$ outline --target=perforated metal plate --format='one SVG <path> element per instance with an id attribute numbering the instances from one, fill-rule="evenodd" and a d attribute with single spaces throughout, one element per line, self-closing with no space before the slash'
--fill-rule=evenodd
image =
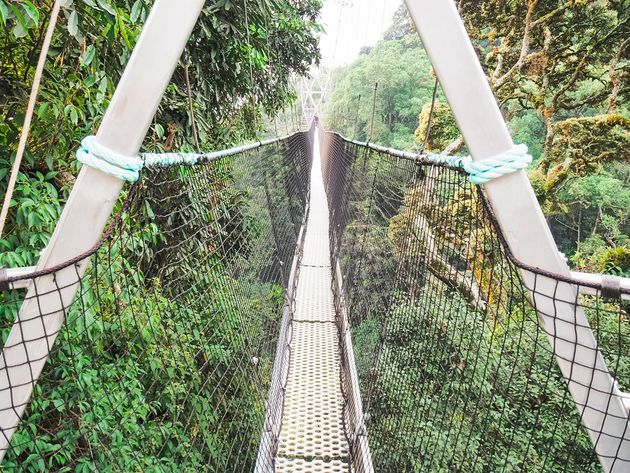
<path id="1" fill-rule="evenodd" d="M 308 266 L 330 266 L 329 238 L 327 233 L 322 235 L 313 234 L 308 232 L 305 239 L 305 244 L 301 264 Z"/>
<path id="2" fill-rule="evenodd" d="M 283 420 L 279 445 L 278 456 L 327 459 L 340 459 L 348 455 L 348 447 L 343 428 L 343 399 L 340 384 L 340 359 L 337 328 L 333 323 L 323 322 L 294 322 L 289 375 L 286 389 Z"/>
<path id="3" fill-rule="evenodd" d="M 329 461 L 316 460 L 290 459 L 279 458 L 276 463 L 275 472 L 280 473 L 346 473 L 350 471 L 349 466 L 347 462 L 337 460 Z"/>
<path id="4" fill-rule="evenodd" d="M 302 266 L 300 270 L 297 292 L 296 305 L 294 316 L 294 321 L 333 322 L 335 321 L 335 313 L 333 297 L 331 289 L 331 271 L 329 267 L 316 267 Z"/>
<path id="5" fill-rule="evenodd" d="M 310 208 L 298 280 L 290 346 L 290 358 L 283 407 L 282 422 L 275 464 L 275 472 L 349 472 L 349 448 L 344 430 L 343 413 L 344 402 L 341 387 L 341 365 L 338 330 L 336 325 L 331 276 L 329 244 L 329 216 L 318 156 L 313 164 Z"/>
<path id="6" fill-rule="evenodd" d="M 311 232 L 315 232 L 328 235 L 329 223 L 329 215 L 327 209 L 319 209 L 311 209 L 308 222 L 307 231 Z"/>

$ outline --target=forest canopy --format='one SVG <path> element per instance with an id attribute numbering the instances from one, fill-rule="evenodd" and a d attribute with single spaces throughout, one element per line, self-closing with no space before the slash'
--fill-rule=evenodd
<path id="1" fill-rule="evenodd" d="M 273 360 L 273 347 L 285 297 L 280 258 L 288 260 L 297 243 L 291 216 L 300 219 L 305 206 L 298 193 L 297 176 L 306 176 L 305 161 L 286 162 L 277 147 L 254 167 L 254 155 L 242 155 L 192 169 L 169 168 L 156 171 L 133 186 L 125 186 L 114 210 L 112 232 L 106 233 L 83 278 L 74 304 L 64 311 L 64 323 L 41 376 L 2 463 L 2 471 L 40 472 L 147 471 L 205 471 L 212 465 L 228 465 L 236 471 L 253 469 L 265 415 L 264 406 Z M 228 148 L 259 137 L 265 122 L 296 100 L 292 81 L 318 62 L 319 0 L 207 1 L 142 146 L 145 151 L 212 151 Z M 0 269 L 34 266 L 57 224 L 80 167 L 74 155 L 83 137 L 95 134 L 154 2 L 141 0 L 64 0 L 47 58 L 33 121 L 4 231 L 0 238 Z M 24 121 L 24 115 L 40 49 L 55 1 L 0 0 L 0 194 L 5 193 Z M 0 290 L 0 328 L 3 350 L 11 347 L 9 341 L 25 292 Z M 283 238 L 281 247 L 270 247 L 269 202 L 276 202 L 274 228 Z M 183 420 L 194 412 L 194 423 Z"/>
<path id="2" fill-rule="evenodd" d="M 464 21 L 515 142 L 526 143 L 535 160 L 528 172 L 560 249 L 577 269 L 630 275 L 630 216 L 628 212 L 630 195 L 630 94 L 627 84 L 630 73 L 630 6 L 627 1 L 541 1 L 459 0 L 458 5 Z M 426 143 L 426 151 L 462 150 L 457 127 L 442 93 L 438 89 L 436 105 L 433 109 L 430 135 L 426 135 L 435 76 L 405 7 L 401 5 L 379 43 L 373 48 L 369 48 L 352 64 L 333 71 L 333 87 L 326 108 L 326 121 L 330 127 L 351 138 L 418 152 Z M 372 118 L 373 98 L 376 104 Z"/>
<path id="3" fill-rule="evenodd" d="M 263 127 L 263 115 L 273 116 L 295 100 L 292 77 L 306 74 L 312 64 L 318 62 L 319 0 L 237 2 L 221 0 L 207 3 L 162 102 L 145 142 L 145 149 L 160 151 L 225 148 L 251 138 Z M 142 0 L 72 0 L 64 2 L 47 60 L 34 120 L 4 233 L 0 240 L 0 266 L 8 267 L 32 265 L 51 234 L 79 166 L 73 155 L 82 137 L 95 133 L 153 2 Z M 10 168 L 17 146 L 36 63 L 53 2 L 34 3 L 28 0 L 0 0 L 0 192 L 4 194 Z M 188 105 L 189 81 L 192 107 Z"/>

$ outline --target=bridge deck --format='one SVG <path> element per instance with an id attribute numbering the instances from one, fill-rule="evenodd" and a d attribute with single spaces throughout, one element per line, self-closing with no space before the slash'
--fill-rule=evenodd
<path id="1" fill-rule="evenodd" d="M 314 148 L 313 167 L 311 175 L 311 198 L 302 258 L 299 270 L 291 339 L 289 369 L 277 456 L 275 463 L 276 472 L 349 472 L 349 450 L 344 428 L 344 400 L 341 387 L 341 360 L 338 329 L 336 324 L 333 300 L 328 228 L 329 222 L 327 201 L 322 178 L 318 140 L 316 136 Z"/>

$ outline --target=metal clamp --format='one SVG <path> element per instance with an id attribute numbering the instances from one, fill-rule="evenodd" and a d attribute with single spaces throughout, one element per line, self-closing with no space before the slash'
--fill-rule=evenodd
<path id="1" fill-rule="evenodd" d="M 8 280 L 8 272 L 6 268 L 0 268 L 0 292 L 8 291 L 10 288 Z"/>
<path id="2" fill-rule="evenodd" d="M 603 275 L 601 282 L 600 293 L 602 298 L 617 299 L 621 299 L 621 278 L 617 276 L 611 275 Z"/>

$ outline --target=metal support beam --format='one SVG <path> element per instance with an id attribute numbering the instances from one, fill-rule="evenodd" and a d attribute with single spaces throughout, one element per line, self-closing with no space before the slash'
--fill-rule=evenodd
<path id="1" fill-rule="evenodd" d="M 137 154 L 166 87 L 204 4 L 204 0 L 157 0 L 148 19 L 103 120 L 97 135 L 98 142 L 118 153 L 130 156 Z M 87 265 L 85 261 L 80 264 L 34 280 L 28 286 L 27 295 L 6 342 L 0 360 L 0 461 L 8 449 L 10 438 L 16 429 L 55 340 L 62 326 L 66 311 L 72 302 Z M 61 263 L 87 250 L 97 242 L 110 215 L 122 187 L 122 181 L 87 166 L 82 168 L 48 246 L 38 262 L 37 270 L 42 270 Z"/>
<path id="2" fill-rule="evenodd" d="M 3 276 L 7 278 L 25 277 L 36 270 L 35 266 L 30 266 L 32 267 L 12 268 L 0 269 L 0 272 L 4 271 Z M 7 282 L 8 289 L 12 290 L 17 289 L 24 289 L 27 287 L 29 280 L 25 279 L 23 280 L 19 280 L 12 282 Z M 0 285 L 1 285 L 3 281 L 0 281 Z"/>
<path id="3" fill-rule="evenodd" d="M 331 70 L 322 66 L 311 70 L 310 77 L 302 77 L 299 82 L 299 91 L 298 95 L 300 100 L 301 126 L 304 128 L 310 126 L 315 116 L 321 116 L 322 107 L 326 102 L 330 87 Z"/>
<path id="4" fill-rule="evenodd" d="M 605 471 L 618 473 L 630 471 L 630 430 L 623 396 L 609 372 L 583 310 L 575 304 L 567 301 L 577 301 L 577 288 L 573 285 L 539 277 L 532 298 L 539 313 L 542 326 L 547 333 L 558 363 Z M 511 149 L 513 145 L 511 137 L 453 0 L 405 0 L 410 13 L 433 65 L 462 134 L 474 160 L 482 160 Z M 528 264 L 558 274 L 569 276 L 569 268 L 559 253 L 527 177 L 523 170 L 492 181 L 485 185 L 484 189 L 511 250 L 516 258 Z M 529 288 L 534 287 L 534 274 L 523 272 L 522 277 Z"/>
<path id="5" fill-rule="evenodd" d="M 601 289 L 595 289 L 586 285 L 592 285 L 602 287 L 606 277 L 611 277 L 603 274 L 586 273 L 582 272 L 571 272 L 571 278 L 577 282 L 585 285 L 580 285 L 579 288 L 580 293 L 586 295 L 593 295 L 597 296 L 601 295 Z M 630 300 L 630 278 L 615 277 L 619 283 L 619 288 L 623 291 L 620 295 L 620 298 L 624 300 Z"/>

